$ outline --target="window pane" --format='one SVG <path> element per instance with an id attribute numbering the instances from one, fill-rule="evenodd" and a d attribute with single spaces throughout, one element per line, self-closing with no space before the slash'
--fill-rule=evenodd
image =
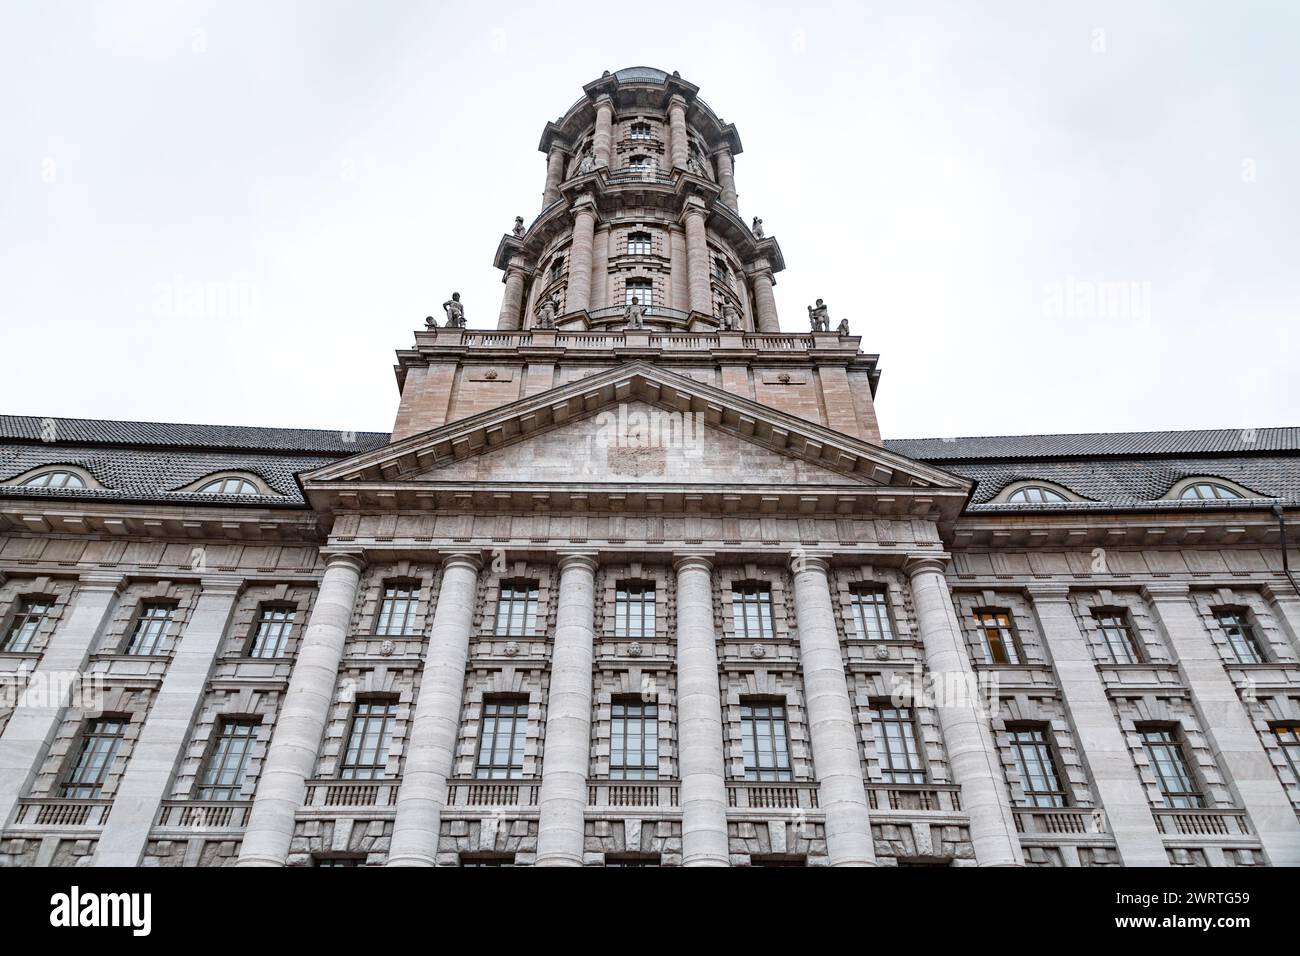
<path id="1" fill-rule="evenodd" d="M 101 797 L 103 785 L 116 757 L 123 739 L 127 721 L 119 718 L 105 718 L 89 724 L 83 733 L 77 753 L 63 786 L 63 797 L 71 799 L 95 799 Z"/>
<path id="2" fill-rule="evenodd" d="M 732 598 L 733 626 L 736 637 L 742 639 L 754 639 L 771 638 L 774 633 L 771 591 L 766 584 L 733 585 Z"/>
<path id="3" fill-rule="evenodd" d="M 742 739 L 745 776 L 747 780 L 772 781 L 785 781 L 794 779 L 789 755 L 784 704 L 779 703 L 741 704 Z"/>
<path id="4" fill-rule="evenodd" d="M 52 607 L 52 602 L 43 598 L 24 599 L 11 621 L 1 649 L 7 652 L 27 652 L 30 648 Z"/>
<path id="5" fill-rule="evenodd" d="M 1264 662 L 1264 657 L 1253 627 L 1244 611 L 1226 609 L 1215 612 L 1219 625 L 1228 641 L 1229 647 L 1236 661 L 1243 664 L 1255 664 Z"/>
<path id="6" fill-rule="evenodd" d="M 352 724 L 340 769 L 340 779 L 377 779 L 385 776 L 397 708 L 396 701 L 360 701 L 355 706 Z"/>
<path id="7" fill-rule="evenodd" d="M 1094 615 L 1113 663 L 1128 664 L 1141 662 L 1142 658 L 1136 637 L 1132 631 L 1127 618 L 1122 612 L 1102 611 L 1094 611 Z"/>
<path id="8" fill-rule="evenodd" d="M 538 611 L 539 591 L 537 583 L 532 581 L 503 581 L 500 585 L 497 609 L 495 633 L 502 636 L 528 636 L 536 633 Z"/>
<path id="9" fill-rule="evenodd" d="M 141 607 L 125 652 L 130 655 L 154 655 L 159 653 L 168 628 L 171 623 L 175 608 L 173 604 L 145 603 Z"/>
<path id="10" fill-rule="evenodd" d="M 860 590 L 852 593 L 852 606 L 857 636 L 864 639 L 875 640 L 891 640 L 895 637 L 888 611 L 885 592 L 878 590 Z"/>
<path id="11" fill-rule="evenodd" d="M 880 704 L 870 706 L 869 713 L 876 754 L 880 768 L 880 781 L 886 783 L 917 784 L 925 782 L 925 771 L 916 736 L 914 722 L 910 708 Z"/>
<path id="12" fill-rule="evenodd" d="M 991 664 L 1020 664 L 1021 660 L 1011 627 L 1011 619 L 1009 613 L 1002 611 L 982 611 L 975 614 L 977 626 L 986 663 Z"/>
<path id="13" fill-rule="evenodd" d="M 658 737 L 657 704 L 636 699 L 615 700 L 611 705 L 611 745 L 610 778 L 618 780 L 652 780 L 658 777 Z"/>
<path id="14" fill-rule="evenodd" d="M 1156 776 L 1165 807 L 1177 809 L 1204 808 L 1204 801 L 1192 779 L 1190 771 L 1185 761 L 1181 745 L 1173 730 L 1166 729 L 1148 729 L 1140 732 L 1152 769 Z"/>
<path id="15" fill-rule="evenodd" d="M 483 715 L 475 777 L 481 779 L 522 779 L 528 714 L 528 701 L 519 699 L 502 699 L 486 698 L 483 704 Z"/>
<path id="16" fill-rule="evenodd" d="M 236 800 L 242 796 L 247 766 L 250 757 L 258 723 L 254 720 L 235 720 L 222 723 L 200 782 L 198 798 L 202 800 Z"/>
<path id="17" fill-rule="evenodd" d="M 1040 728 L 1009 729 L 1008 732 L 1012 753 L 1025 795 L 1026 805 L 1037 807 L 1063 807 L 1067 805 L 1067 796 L 1061 784 L 1047 739 L 1047 732 Z"/>

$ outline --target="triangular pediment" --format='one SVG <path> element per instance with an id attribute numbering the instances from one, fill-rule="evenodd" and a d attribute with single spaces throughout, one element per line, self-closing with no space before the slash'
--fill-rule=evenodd
<path id="1" fill-rule="evenodd" d="M 843 512 L 847 495 L 873 494 L 892 509 L 921 514 L 945 499 L 944 511 L 959 509 L 973 487 L 968 480 L 657 366 L 636 362 L 592 375 L 332 464 L 302 477 L 312 500 L 337 497 L 339 504 L 403 499 L 412 494 L 424 503 L 448 495 L 459 501 L 482 497 L 506 505 L 524 494 L 538 501 L 561 490 L 623 501 L 621 489 L 658 505 L 697 493 L 726 496 L 731 507 L 758 494 L 768 509 L 832 507 Z"/>

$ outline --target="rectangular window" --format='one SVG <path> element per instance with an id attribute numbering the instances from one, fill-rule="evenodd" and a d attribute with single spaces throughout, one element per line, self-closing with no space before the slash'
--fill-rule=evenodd
<path id="1" fill-rule="evenodd" d="M 477 779 L 519 779 L 523 777 L 524 752 L 528 717 L 528 701 L 523 699 L 489 699 L 484 699 L 482 721 L 475 775 Z"/>
<path id="2" fill-rule="evenodd" d="M 658 735 L 657 704 L 633 700 L 613 700 L 611 707 L 611 735 L 610 778 L 616 780 L 653 780 L 658 778 Z"/>
<path id="3" fill-rule="evenodd" d="M 1240 609 L 1218 609 L 1215 613 L 1216 618 L 1228 641 L 1230 649 L 1236 661 L 1242 664 L 1252 664 L 1263 663 L 1265 659 L 1254 628 L 1250 622 L 1245 611 Z"/>
<path id="4" fill-rule="evenodd" d="M 500 585 L 496 616 L 495 634 L 501 636 L 527 636 L 536 633 L 539 602 L 539 587 L 536 581 L 502 581 Z"/>
<path id="5" fill-rule="evenodd" d="M 1015 764 L 1025 795 L 1025 805 L 1035 807 L 1064 807 L 1068 805 L 1068 800 L 1055 764 L 1046 728 L 1013 728 L 1009 727 L 1007 731 Z"/>
<path id="6" fill-rule="evenodd" d="M 242 796 L 247 766 L 252 753 L 259 721 L 254 719 L 222 720 L 219 726 L 214 745 L 209 755 L 198 789 L 198 799 L 216 801 L 238 800 Z"/>
<path id="7" fill-rule="evenodd" d="M 625 305 L 630 305 L 635 297 L 641 306 L 649 306 L 653 304 L 653 283 L 649 280 L 628 280 L 625 284 Z"/>
<path id="8" fill-rule="evenodd" d="M 655 590 L 653 583 L 625 582 L 616 582 L 615 619 L 615 635 L 619 637 L 654 638 L 656 631 L 656 621 Z"/>
<path id="9" fill-rule="evenodd" d="M 788 781 L 794 779 L 789 753 L 785 706 L 781 702 L 742 702 L 741 711 L 743 754 L 745 779 L 760 781 Z"/>
<path id="10" fill-rule="evenodd" d="M 46 598 L 30 598 L 22 600 L 17 611 L 11 620 L 3 645 L 0 649 L 6 652 L 25 652 L 29 650 L 42 625 L 53 606 L 53 602 Z"/>
<path id="11" fill-rule="evenodd" d="M 108 717 L 91 722 L 83 731 L 77 753 L 62 788 L 62 797 L 70 799 L 96 799 L 101 796 L 103 785 L 122 744 L 128 720 L 118 717 Z"/>
<path id="12" fill-rule="evenodd" d="M 352 722 L 340 768 L 340 779 L 366 780 L 383 778 L 386 772 L 397 708 L 396 701 L 380 700 L 357 701 L 354 709 Z"/>
<path id="13" fill-rule="evenodd" d="M 1007 664 L 1016 665 L 1021 663 L 1021 656 L 1013 633 L 1010 614 L 1002 610 L 976 611 L 975 617 L 986 664 Z"/>
<path id="14" fill-rule="evenodd" d="M 885 592 L 877 589 L 861 589 L 853 592 L 851 597 L 853 616 L 857 637 L 872 640 L 893 640 L 895 636 L 888 610 Z"/>
<path id="15" fill-rule="evenodd" d="M 880 782 L 902 784 L 919 784 L 925 782 L 925 766 L 920 754 L 911 709 L 906 707 L 894 707 L 887 703 L 871 704 L 869 715 L 876 754 L 880 767 Z"/>
<path id="16" fill-rule="evenodd" d="M 628 234 L 627 245 L 627 255 L 649 256 L 652 251 L 652 238 L 649 233 L 641 232 L 633 232 Z M 649 289 L 646 289 L 646 297 L 641 297 L 639 301 L 643 304 L 648 302 Z"/>
<path id="17" fill-rule="evenodd" d="M 1117 610 L 1098 609 L 1092 612 L 1104 639 L 1112 661 L 1118 664 L 1133 664 L 1142 662 L 1143 658 L 1136 637 L 1124 612 Z"/>
<path id="18" fill-rule="evenodd" d="M 630 125 L 630 139 L 644 140 L 652 138 L 652 128 L 650 124 L 638 122 Z"/>
<path id="19" fill-rule="evenodd" d="M 169 603 L 150 602 L 142 604 L 136 619 L 125 653 L 129 655 L 142 655 L 146 656 L 158 654 L 164 638 L 173 618 L 175 606 Z"/>
<path id="20" fill-rule="evenodd" d="M 296 611 L 294 607 L 264 605 L 260 607 L 252 639 L 247 650 L 247 656 L 253 658 L 277 658 L 284 655 L 290 633 L 296 617 Z"/>
<path id="21" fill-rule="evenodd" d="M 385 586 L 375 632 L 377 635 L 390 636 L 410 635 L 415 633 L 416 614 L 418 605 L 418 585 L 411 583 L 394 583 Z"/>
<path id="22" fill-rule="evenodd" d="M 1300 723 L 1281 723 L 1272 725 L 1272 730 L 1278 742 L 1295 782 L 1300 785 Z"/>
<path id="23" fill-rule="evenodd" d="M 731 593 L 733 625 L 736 638 L 744 640 L 772 638 L 774 634 L 772 596 L 769 586 L 762 584 L 733 585 Z"/>
<path id="24" fill-rule="evenodd" d="M 1165 807 L 1173 809 L 1196 809 L 1205 807 L 1204 799 L 1195 784 L 1184 756 L 1183 748 L 1174 730 L 1162 728 L 1148 728 L 1139 732 L 1151 766 L 1156 776 Z"/>

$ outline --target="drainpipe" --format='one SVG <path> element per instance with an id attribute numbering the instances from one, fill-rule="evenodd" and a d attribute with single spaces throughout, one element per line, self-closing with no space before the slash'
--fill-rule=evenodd
<path id="1" fill-rule="evenodd" d="M 1286 527 L 1284 519 L 1283 506 L 1279 503 L 1274 503 L 1271 510 L 1277 516 L 1282 554 L 1283 572 L 1287 577 L 1296 593 L 1300 596 L 1300 585 L 1289 567 L 1288 546 Z"/>

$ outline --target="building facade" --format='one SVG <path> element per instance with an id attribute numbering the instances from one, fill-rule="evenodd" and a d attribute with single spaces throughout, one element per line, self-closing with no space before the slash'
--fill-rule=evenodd
<path id="1" fill-rule="evenodd" d="M 820 307 L 778 318 L 772 285 L 785 264 L 776 240 L 740 217 L 735 168 L 741 140 L 678 74 L 636 67 L 600 77 L 541 138 L 547 168 L 540 214 L 503 236 L 496 253 L 504 288 L 494 331 L 479 329 L 455 300 L 396 357 L 400 402 L 392 434 L 5 417 L 0 419 L 0 857 L 4 865 L 1241 866 L 1300 865 L 1300 591 L 1285 565 L 1285 534 L 1300 495 L 1300 429 L 883 441 L 874 410 L 878 359 Z"/>

